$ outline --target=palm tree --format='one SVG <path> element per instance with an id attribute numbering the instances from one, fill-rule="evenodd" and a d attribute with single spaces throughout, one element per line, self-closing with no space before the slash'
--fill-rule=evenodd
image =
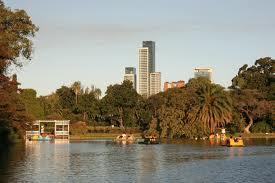
<path id="1" fill-rule="evenodd" d="M 230 122 L 232 118 L 232 103 L 231 99 L 229 95 L 220 85 L 214 84 L 206 84 L 198 89 L 196 92 L 198 98 L 198 102 L 197 103 L 192 110 L 192 114 L 190 114 L 191 117 L 193 121 L 200 122 L 200 124 L 203 128 L 205 133 L 213 133 L 217 127 L 222 127 L 226 124 Z"/>
<path id="2" fill-rule="evenodd" d="M 80 94 L 81 88 L 81 82 L 79 81 L 77 81 L 72 84 L 72 88 L 75 94 L 75 100 L 77 106 L 78 100 L 78 95 Z"/>

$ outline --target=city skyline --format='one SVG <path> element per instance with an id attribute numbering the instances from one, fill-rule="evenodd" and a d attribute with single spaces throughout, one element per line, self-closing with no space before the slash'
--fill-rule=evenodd
<path id="1" fill-rule="evenodd" d="M 142 40 L 153 40 L 157 42 L 156 48 L 157 52 L 156 57 L 158 63 L 156 70 L 162 71 L 162 81 L 171 81 L 181 79 L 187 82 L 193 75 L 193 67 L 212 67 L 215 71 L 214 76 L 214 82 L 226 87 L 231 84 L 231 80 L 237 73 L 239 68 L 246 63 L 251 65 L 259 58 L 268 56 L 275 57 L 275 49 L 273 32 L 275 31 L 275 25 L 272 21 L 275 17 L 273 9 L 275 1 L 266 1 L 262 3 L 258 1 L 238 1 L 222 2 L 212 1 L 196 3 L 192 2 L 175 1 L 171 3 L 164 1 L 149 1 L 130 2 L 90 1 L 85 3 L 70 1 L 44 1 L 40 0 L 34 1 L 4 0 L 5 4 L 13 9 L 25 9 L 32 19 L 40 28 L 34 40 L 35 51 L 31 62 L 24 65 L 23 70 L 15 69 L 22 88 L 35 88 L 39 95 L 46 95 L 53 92 L 62 85 L 70 85 L 75 81 L 80 80 L 85 87 L 93 84 L 101 89 L 103 94 L 109 84 L 121 83 L 121 75 L 116 72 L 127 65 L 132 65 L 137 68 L 137 48 Z M 147 2 L 144 7 L 142 2 Z M 141 15 L 140 9 L 144 9 Z"/>

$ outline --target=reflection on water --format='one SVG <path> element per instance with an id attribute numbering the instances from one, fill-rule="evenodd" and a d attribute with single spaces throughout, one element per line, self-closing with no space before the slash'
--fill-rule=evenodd
<path id="1" fill-rule="evenodd" d="M 9 149 L 1 150 L 0 155 L 0 182 L 275 182 L 274 174 L 275 170 L 275 143 L 274 139 L 245 140 L 246 147 L 226 147 L 215 144 L 211 145 L 209 141 L 174 140 L 158 145 L 124 144 L 118 144 L 111 141 L 102 140 L 82 141 L 73 141 L 69 143 L 68 141 L 44 142 L 28 142 L 24 145 L 17 145 Z"/>
<path id="2" fill-rule="evenodd" d="M 236 157 L 242 157 L 243 155 L 244 148 L 240 148 L 242 147 L 238 148 L 229 148 L 230 152 L 230 159 L 234 159 Z"/>

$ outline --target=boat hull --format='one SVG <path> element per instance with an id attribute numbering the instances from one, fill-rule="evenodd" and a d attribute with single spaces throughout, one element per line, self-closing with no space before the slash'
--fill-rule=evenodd
<path id="1" fill-rule="evenodd" d="M 227 146 L 230 147 L 244 147 L 244 144 L 242 139 L 235 140 L 233 139 L 229 139 L 227 143 Z"/>
<path id="2" fill-rule="evenodd" d="M 137 143 L 141 144 L 152 145 L 160 144 L 160 141 L 156 139 L 149 138 L 145 138 L 144 141 L 140 142 Z"/>
<path id="3" fill-rule="evenodd" d="M 114 140 L 116 142 L 134 142 L 135 141 L 135 137 L 132 135 L 128 135 L 124 134 L 126 135 L 121 135 L 117 136 Z"/>

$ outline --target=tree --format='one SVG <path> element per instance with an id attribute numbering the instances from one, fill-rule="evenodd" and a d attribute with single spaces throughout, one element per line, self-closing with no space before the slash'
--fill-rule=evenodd
<path id="1" fill-rule="evenodd" d="M 245 133 L 250 133 L 250 129 L 254 122 L 257 118 L 262 118 L 270 115 L 271 114 L 272 106 L 270 101 L 265 100 L 264 96 L 259 92 L 257 90 L 253 90 L 247 89 L 242 90 L 238 89 L 240 90 L 234 90 L 231 92 L 234 100 L 234 105 L 236 109 L 240 112 L 244 119 L 248 119 L 248 123 L 244 130 Z"/>
<path id="2" fill-rule="evenodd" d="M 93 92 L 88 92 L 90 93 L 85 93 L 79 96 L 79 102 L 78 107 L 80 111 L 83 115 L 83 121 L 87 121 L 89 117 L 90 118 L 94 118 L 98 112 L 99 111 L 98 106 L 98 101 L 95 96 Z"/>
<path id="3" fill-rule="evenodd" d="M 47 96 L 43 96 L 39 98 L 40 103 L 43 108 L 44 113 L 45 117 L 45 119 L 62 119 L 63 113 L 63 109 L 61 105 L 59 100 L 59 96 L 55 93 L 53 93 Z"/>
<path id="4" fill-rule="evenodd" d="M 198 95 L 198 101 L 199 101 L 198 105 L 194 106 L 194 111 L 196 115 L 195 119 L 201 122 L 203 127 L 206 133 L 207 132 L 214 133 L 216 128 L 219 127 L 224 127 L 225 125 L 226 124 L 231 122 L 232 118 L 232 101 L 228 93 L 224 91 L 224 88 L 219 85 L 214 84 L 210 84 L 202 87 L 198 89 L 197 93 Z"/>
<path id="5" fill-rule="evenodd" d="M 23 103 L 19 100 L 17 92 L 17 87 L 18 83 L 14 80 L 10 81 L 4 77 L 0 77 L 0 111 L 0 145 L 4 143 L 8 143 L 13 141 L 17 134 L 21 136 L 23 135 L 23 130 L 27 127 L 28 123 L 31 119 L 27 114 Z"/>
<path id="6" fill-rule="evenodd" d="M 157 110 L 165 103 L 165 99 L 162 93 L 160 93 L 149 97 L 146 102 L 147 110 L 149 110 L 151 113 L 152 115 L 152 119 L 153 118 L 157 117 Z"/>
<path id="7" fill-rule="evenodd" d="M 30 116 L 35 119 L 44 119 L 44 111 L 42 107 L 40 102 L 36 96 L 36 91 L 33 89 L 24 89 L 20 91 L 19 98 L 24 105 L 27 113 Z"/>
<path id="8" fill-rule="evenodd" d="M 75 103 L 77 106 L 78 102 L 78 95 L 80 94 L 81 90 L 81 82 L 79 81 L 77 81 L 73 83 L 71 87 L 73 89 L 75 96 Z"/>
<path id="9" fill-rule="evenodd" d="M 250 67 L 246 64 L 242 66 L 239 70 L 237 75 L 232 79 L 232 83 L 231 88 L 234 89 L 246 89 L 259 90 L 260 92 L 267 93 L 272 92 L 271 89 L 272 79 L 274 79 L 275 60 L 269 57 L 264 57 L 266 58 L 261 58 L 255 61 L 255 64 Z"/>
<path id="10" fill-rule="evenodd" d="M 215 84 L 211 84 L 210 81 L 204 78 L 199 78 L 195 79 L 191 79 L 184 88 L 178 89 L 174 89 L 166 91 L 163 96 L 164 103 L 158 107 L 157 112 L 157 119 L 158 119 L 162 137 L 168 137 L 166 136 L 175 137 L 175 136 L 180 137 L 184 136 L 187 137 L 195 137 L 207 135 L 212 132 L 214 132 L 217 127 L 223 126 L 231 121 L 232 115 L 232 104 L 231 99 L 228 93 L 220 86 Z"/>
<path id="11" fill-rule="evenodd" d="M 32 49 L 32 42 L 31 38 L 34 37 L 35 33 L 38 29 L 32 22 L 30 18 L 24 10 L 17 10 L 13 11 L 5 6 L 3 2 L 0 0 L 0 141 L 7 142 L 11 133 L 14 131 L 19 133 L 23 131 L 29 119 L 26 113 L 24 106 L 18 97 L 18 83 L 15 76 L 11 81 L 8 75 L 9 68 L 14 67 L 22 67 L 23 61 L 31 59 Z"/>
<path id="12" fill-rule="evenodd" d="M 106 93 L 106 96 L 102 99 L 104 103 L 106 108 L 108 108 L 108 114 L 111 115 L 117 115 L 118 117 L 118 121 L 121 128 L 124 128 L 125 116 L 125 110 L 130 108 L 134 108 L 137 104 L 139 96 L 135 90 L 134 90 L 131 82 L 129 81 L 125 81 L 121 84 L 117 84 L 108 86 Z"/>
<path id="13" fill-rule="evenodd" d="M 240 68 L 238 73 L 232 80 L 232 84 L 230 88 L 233 89 L 232 95 L 235 100 L 234 105 L 241 115 L 245 121 L 248 121 L 248 124 L 245 129 L 244 128 L 245 133 L 250 133 L 250 129 L 254 122 L 261 121 L 274 121 L 271 114 L 270 109 L 275 98 L 275 77 L 274 73 L 275 69 L 275 60 L 269 57 L 264 57 L 266 58 L 261 58 L 255 61 L 255 64 L 250 67 L 246 64 Z"/>
<path id="14" fill-rule="evenodd" d="M 62 86 L 62 87 L 56 90 L 56 95 L 57 93 L 59 102 L 63 109 L 68 109 L 72 111 L 74 110 L 75 106 L 74 100 L 75 98 L 75 94 L 73 90 L 73 89 L 70 88 L 66 86 Z"/>
<path id="15" fill-rule="evenodd" d="M 147 102 L 148 100 L 139 95 L 138 101 L 136 106 L 133 108 L 132 109 L 134 112 L 135 117 L 136 121 L 138 127 L 143 131 L 149 128 L 149 124 L 152 119 L 152 112 L 148 109 L 150 109 Z"/>
<path id="16" fill-rule="evenodd" d="M 34 37 L 35 33 L 38 29 L 32 22 L 30 18 L 24 10 L 17 10 L 13 11 L 5 6 L 1 0 L 0 3 L 0 59 L 0 74 L 5 74 L 10 66 L 13 65 L 21 67 L 22 65 L 22 59 L 18 58 L 24 58 L 30 61 L 32 52 L 32 42 L 31 38 Z"/>

